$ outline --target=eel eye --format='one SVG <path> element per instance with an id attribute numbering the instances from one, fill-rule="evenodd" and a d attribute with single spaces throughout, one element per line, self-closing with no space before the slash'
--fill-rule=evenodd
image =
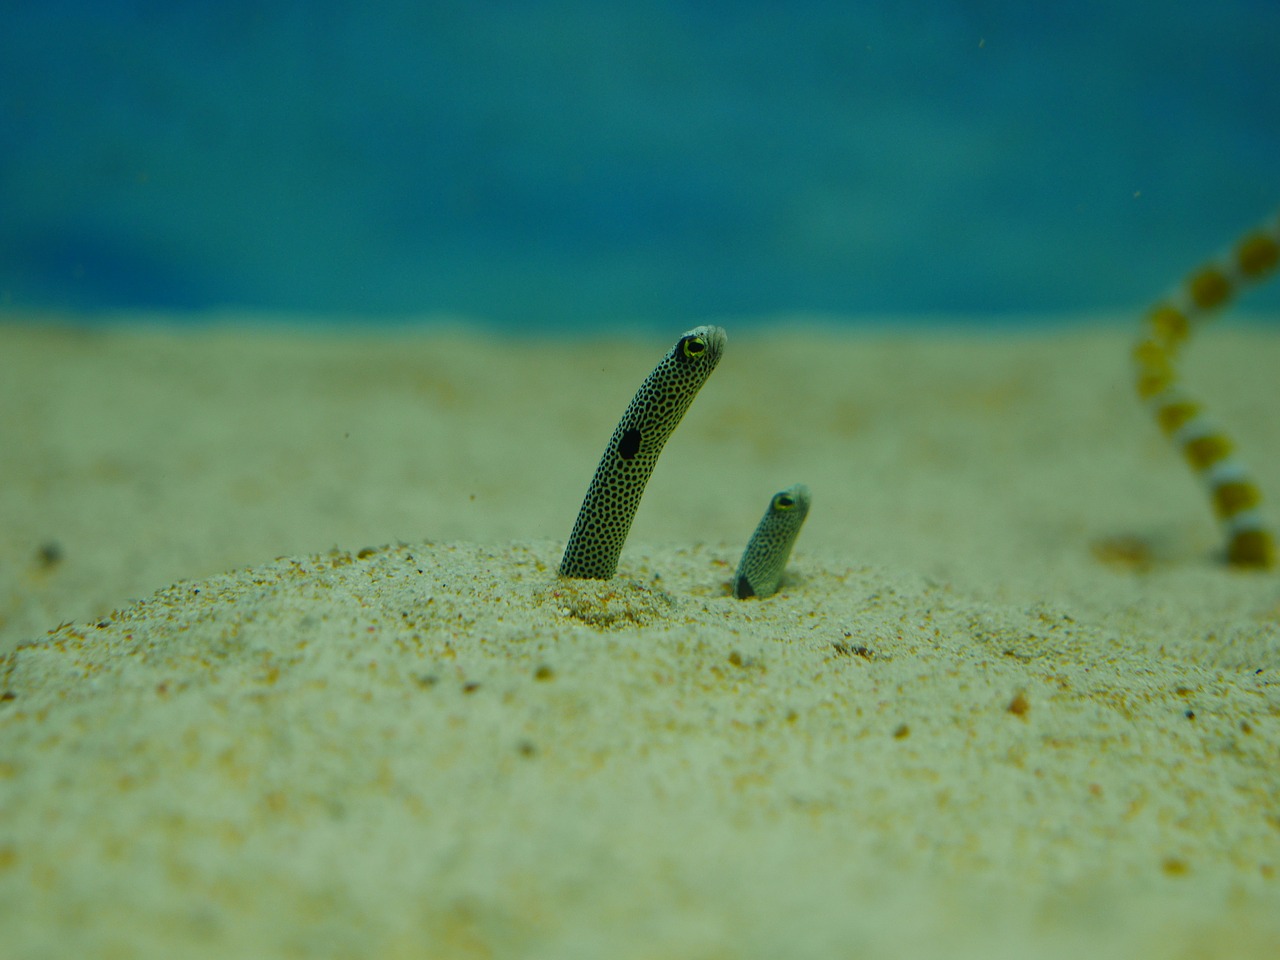
<path id="1" fill-rule="evenodd" d="M 684 339 L 681 344 L 683 355 L 687 358 L 695 358 L 701 355 L 706 349 L 706 340 L 700 336 L 691 336 Z"/>
<path id="2" fill-rule="evenodd" d="M 775 511 L 787 511 L 791 509 L 795 506 L 795 502 L 794 498 L 786 494 L 779 494 L 774 497 L 772 506 Z"/>

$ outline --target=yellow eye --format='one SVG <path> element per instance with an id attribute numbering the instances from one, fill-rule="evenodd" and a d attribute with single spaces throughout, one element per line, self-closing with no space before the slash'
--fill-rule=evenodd
<path id="1" fill-rule="evenodd" d="M 706 341 L 700 336 L 693 336 L 684 339 L 682 342 L 682 350 L 685 357 L 690 358 L 695 358 L 706 350 Z"/>
<path id="2" fill-rule="evenodd" d="M 772 507 L 776 511 L 786 511 L 791 509 L 795 506 L 795 502 L 794 498 L 786 494 L 777 494 L 774 498 Z"/>

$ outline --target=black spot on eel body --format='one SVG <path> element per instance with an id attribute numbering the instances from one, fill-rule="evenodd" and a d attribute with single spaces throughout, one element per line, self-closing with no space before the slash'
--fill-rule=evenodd
<path id="1" fill-rule="evenodd" d="M 641 433 L 638 429 L 632 428 L 624 432 L 618 447 L 618 453 L 625 460 L 629 460 L 635 457 L 640 448 L 641 438 Z"/>

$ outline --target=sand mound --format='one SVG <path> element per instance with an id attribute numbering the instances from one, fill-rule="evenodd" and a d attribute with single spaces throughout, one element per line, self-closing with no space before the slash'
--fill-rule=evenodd
<path id="1" fill-rule="evenodd" d="M 734 556 L 707 548 L 634 554 L 623 577 L 606 583 L 556 581 L 557 544 L 537 542 L 487 547 L 464 543 L 420 544 L 298 558 L 175 587 L 97 622 L 64 626 L 15 653 L 5 683 L 5 932 L 14 956 L 39 955 L 51 936 L 65 950 L 128 944 L 146 955 L 587 956 L 817 956 L 927 952 L 943 937 L 952 956 L 1181 956 L 1193 948 L 1261 958 L 1280 937 L 1276 773 L 1280 688 L 1250 657 L 1275 657 L 1274 622 L 1233 637 L 1234 668 L 1185 661 L 1172 652 L 1187 636 L 1163 636 L 1166 657 L 1060 608 L 999 606 L 913 576 L 800 557 L 782 594 L 768 601 L 736 601 L 726 594 Z"/>

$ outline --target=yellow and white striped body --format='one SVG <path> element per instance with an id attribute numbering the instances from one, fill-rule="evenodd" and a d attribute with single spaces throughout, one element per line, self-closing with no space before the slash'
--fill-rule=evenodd
<path id="1" fill-rule="evenodd" d="M 1244 236 L 1231 251 L 1193 271 L 1184 283 L 1150 309 L 1145 320 L 1145 335 L 1134 349 L 1137 392 L 1152 411 L 1161 429 L 1180 448 L 1189 464 L 1207 483 L 1215 512 L 1227 532 L 1226 562 L 1236 566 L 1262 568 L 1273 566 L 1275 554 L 1274 540 L 1261 515 L 1261 491 L 1236 455 L 1232 440 L 1204 414 L 1202 406 L 1183 391 L 1176 369 L 1177 353 L 1189 337 L 1191 327 L 1231 300 L 1239 290 L 1267 278 L 1280 262 L 1280 213 Z"/>

